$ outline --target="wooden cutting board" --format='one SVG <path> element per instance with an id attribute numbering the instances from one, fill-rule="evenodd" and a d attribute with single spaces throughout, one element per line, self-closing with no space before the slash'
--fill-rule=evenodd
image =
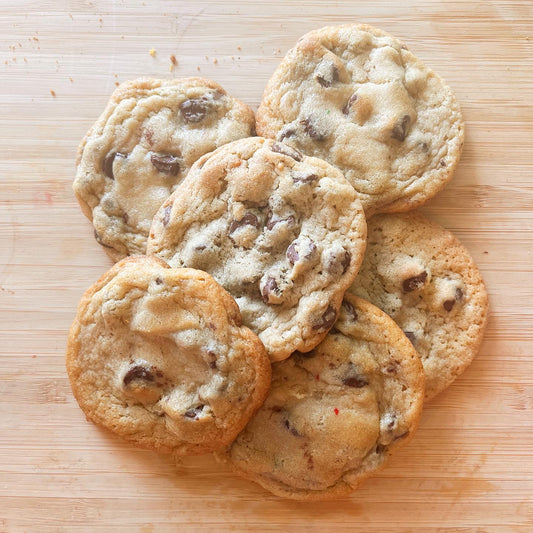
<path id="1" fill-rule="evenodd" d="M 530 0 L 440 1 L 241 1 L 73 0 L 0 2 L 0 531 L 174 531 L 178 530 L 247 531 L 428 531 L 448 528 L 464 531 L 533 531 L 533 308 L 532 265 L 533 235 L 533 4 Z M 301 503 L 282 500 L 233 475 L 209 458 L 184 459 L 177 467 L 170 458 L 134 448 L 88 422 L 72 397 L 64 367 L 65 338 L 81 293 L 111 265 L 94 241 L 91 226 L 80 211 L 71 190 L 77 144 L 104 106 L 116 83 L 143 75 L 178 77 L 198 75 L 214 78 L 232 94 L 257 107 L 264 86 L 283 55 L 303 33 L 318 26 L 364 21 L 384 29 L 399 37 L 455 89 L 466 119 L 467 136 L 463 156 L 453 182 L 423 209 L 426 214 L 454 232 L 469 249 L 481 269 L 490 293 L 492 310 L 484 343 L 472 367 L 447 391 L 426 406 L 418 433 L 379 475 L 367 481 L 352 497 L 333 502 Z M 175 56 L 179 64 L 170 72 L 170 55 Z"/>

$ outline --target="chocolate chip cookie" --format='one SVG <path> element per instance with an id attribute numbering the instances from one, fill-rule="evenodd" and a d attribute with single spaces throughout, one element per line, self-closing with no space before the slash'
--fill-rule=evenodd
<path id="1" fill-rule="evenodd" d="M 426 397 L 431 398 L 449 386 L 468 366 L 476 354 L 481 343 L 488 311 L 488 298 L 481 275 L 468 252 L 449 231 L 418 213 L 377 215 L 368 222 L 368 245 L 362 267 L 350 291 L 359 296 L 367 299 L 389 314 L 404 331 L 420 355 L 426 376 Z"/>
<path id="2" fill-rule="evenodd" d="M 187 177 L 163 205 L 155 217 L 148 242 L 148 252 L 157 255 L 173 266 L 185 266 L 209 272 L 237 301 L 245 324 L 258 334 L 273 361 L 284 359 L 296 350 L 308 351 L 318 344 L 333 324 L 344 293 L 355 277 L 364 253 L 366 233 L 366 223 L 362 208 L 354 190 L 338 169 L 319 159 L 308 157 L 282 143 L 257 137 L 233 142 L 200 159 L 192 168 Z"/>
<path id="3" fill-rule="evenodd" d="M 273 365 L 272 386 L 265 403 L 225 453 L 220 452 L 219 457 L 229 462 L 238 473 L 258 483 L 276 495 L 301 500 L 329 499 L 349 493 L 365 479 L 383 466 L 390 453 L 408 440 L 417 427 L 422 408 L 424 392 L 424 377 L 421 363 L 411 344 L 391 318 L 367 301 L 347 294 L 334 327 L 320 345 L 307 354 L 295 353 L 291 358 Z"/>
<path id="4" fill-rule="evenodd" d="M 227 445 L 234 439 L 264 400 L 270 383 L 270 362 L 263 346 L 255 334 L 243 326 L 238 308 L 231 296 L 206 273 L 190 269 L 173 269 L 155 257 L 134 256 L 118 262 L 96 283 L 83 296 L 69 334 L 67 350 L 67 369 L 74 396 L 89 419 L 140 446 L 183 455 L 206 453 Z"/>
<path id="5" fill-rule="evenodd" d="M 93 222 L 95 238 L 115 262 L 127 255 L 145 253 L 147 237 L 152 219 L 157 210 L 188 172 L 192 164 L 203 155 L 228 142 L 254 134 L 254 113 L 244 104 L 228 95 L 220 85 L 207 79 L 195 78 L 161 80 L 143 78 L 124 83 L 115 90 L 106 109 L 87 134 L 78 151 L 77 172 L 73 187 L 83 212 Z"/>
<path id="6" fill-rule="evenodd" d="M 453 92 L 440 77 L 422 63 L 397 39 L 378 29 L 365 25 L 347 25 L 321 28 L 304 35 L 288 53 L 268 83 L 256 117 L 258 134 L 281 141 L 306 154 L 323 158 L 340 169 L 358 192 L 368 217 L 376 213 L 406 211 L 417 207 L 441 190 L 452 177 L 462 149 L 464 130 L 460 109 Z"/>

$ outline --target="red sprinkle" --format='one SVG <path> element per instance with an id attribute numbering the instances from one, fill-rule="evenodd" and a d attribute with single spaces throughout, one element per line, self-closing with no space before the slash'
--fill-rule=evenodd
<path id="1" fill-rule="evenodd" d="M 337 415 L 339 414 L 339 410 L 336 408 L 334 408 L 334 412 L 336 416 Z"/>

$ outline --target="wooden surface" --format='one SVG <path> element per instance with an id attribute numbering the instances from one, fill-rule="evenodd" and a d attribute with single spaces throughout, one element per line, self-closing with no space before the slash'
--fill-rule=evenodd
<path id="1" fill-rule="evenodd" d="M 532 285 L 533 171 L 533 5 L 532 1 L 338 1 L 188 2 L 162 1 L 0 0 L 0 531 L 174 531 L 178 530 L 389 531 L 430 531 L 449 527 L 466 531 L 533 531 L 533 290 Z M 463 156 L 453 182 L 423 210 L 457 235 L 470 250 L 485 277 L 491 300 L 491 316 L 482 349 L 469 370 L 448 390 L 426 407 L 418 434 L 378 476 L 367 481 L 351 498 L 325 503 L 286 502 L 227 472 L 210 458 L 185 459 L 176 468 L 169 457 L 135 449 L 87 422 L 71 394 L 63 362 L 66 334 L 82 292 L 111 265 L 93 239 L 91 226 L 81 213 L 71 191 L 76 146 L 104 106 L 116 82 L 144 75 L 177 77 L 200 74 L 220 82 L 230 93 L 257 107 L 265 84 L 282 56 L 301 34 L 315 27 L 352 21 L 374 24 L 403 39 L 413 52 L 450 82 L 463 106 L 467 135 Z M 180 62 L 173 72 L 169 71 L 171 53 Z"/>

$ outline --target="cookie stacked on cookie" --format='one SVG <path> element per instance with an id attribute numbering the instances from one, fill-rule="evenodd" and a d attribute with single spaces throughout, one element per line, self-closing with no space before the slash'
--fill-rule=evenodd
<path id="1" fill-rule="evenodd" d="M 451 89 L 394 37 L 364 24 L 321 28 L 302 37 L 281 63 L 268 84 L 257 114 L 257 138 L 252 111 L 210 80 L 139 80 L 121 85 L 80 147 L 74 189 L 85 214 L 93 221 L 96 239 L 114 261 L 123 258 L 84 295 L 68 339 L 67 368 L 75 397 L 89 418 L 136 444 L 181 455 L 215 452 L 238 472 L 278 495 L 296 499 L 322 499 L 345 495 L 385 464 L 388 455 L 411 438 L 418 424 L 423 402 L 446 388 L 470 363 L 480 345 L 488 307 L 483 281 L 470 256 L 450 232 L 412 211 L 437 193 L 451 178 L 461 153 L 464 131 L 459 107 Z"/>

